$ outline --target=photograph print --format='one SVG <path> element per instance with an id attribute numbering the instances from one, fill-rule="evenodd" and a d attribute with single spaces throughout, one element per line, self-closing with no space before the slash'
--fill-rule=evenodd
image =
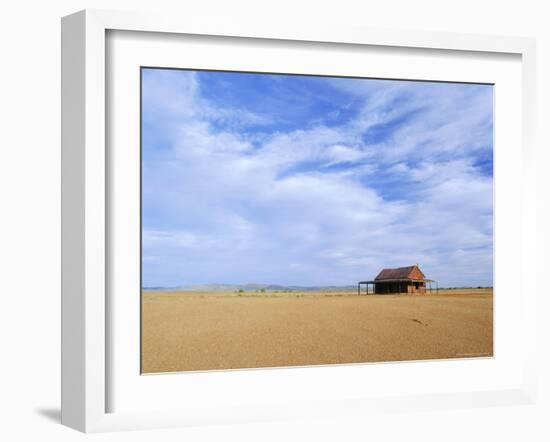
<path id="1" fill-rule="evenodd" d="M 145 374 L 173 372 L 493 357 L 493 85 L 482 84 L 142 67 L 141 80 L 141 371 Z"/>

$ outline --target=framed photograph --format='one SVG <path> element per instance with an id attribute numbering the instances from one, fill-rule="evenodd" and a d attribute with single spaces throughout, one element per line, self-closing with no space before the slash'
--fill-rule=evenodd
<path id="1" fill-rule="evenodd" d="M 493 84 L 437 82 L 310 75 L 141 67 L 141 372 L 150 374 L 183 371 L 278 367 L 493 356 Z M 371 274 L 373 279 L 362 281 L 360 277 Z M 402 267 L 402 262 L 423 262 Z"/>
<path id="2" fill-rule="evenodd" d="M 532 403 L 535 394 L 534 355 L 535 282 L 528 274 L 535 261 L 534 108 L 534 43 L 533 39 L 330 27 L 226 23 L 104 11 L 85 11 L 63 18 L 62 151 L 62 423 L 85 432 L 327 416 L 367 414 L 374 412 Z"/>

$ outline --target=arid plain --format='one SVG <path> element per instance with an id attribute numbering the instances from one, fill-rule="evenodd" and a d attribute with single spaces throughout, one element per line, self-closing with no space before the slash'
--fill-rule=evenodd
<path id="1" fill-rule="evenodd" d="M 493 289 L 452 289 L 424 295 L 359 295 L 352 291 L 265 293 L 143 291 L 142 299 L 142 373 L 148 373 L 181 371 L 293 366 L 493 356 Z"/>

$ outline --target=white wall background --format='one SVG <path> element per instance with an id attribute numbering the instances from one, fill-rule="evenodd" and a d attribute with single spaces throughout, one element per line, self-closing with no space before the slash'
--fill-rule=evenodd
<path id="1" fill-rule="evenodd" d="M 338 1 L 323 3 L 319 0 L 281 0 L 268 2 L 248 0 L 202 0 L 179 2 L 163 0 L 55 0 L 51 1 L 22 0 L 3 3 L 0 13 L 0 270 L 1 283 L 0 302 L 0 438 L 7 441 L 28 440 L 81 440 L 89 436 L 101 441 L 144 440 L 313 440 L 448 440 L 549 440 L 548 417 L 550 413 L 550 347 L 544 337 L 550 337 L 548 293 L 540 292 L 539 339 L 541 379 L 539 403 L 531 406 L 373 416 L 362 419 L 339 419 L 324 421 L 136 432 L 86 436 L 59 425 L 60 283 L 60 17 L 84 8 L 169 11 L 180 14 L 246 15 L 251 20 L 296 20 L 341 23 L 387 28 L 398 28 L 534 36 L 538 45 L 538 139 L 540 151 L 539 174 L 541 193 L 549 194 L 548 164 L 550 143 L 546 128 L 550 121 L 550 88 L 546 80 L 550 80 L 550 16 L 544 1 L 526 0 L 513 2 L 469 0 L 453 1 L 430 0 Z M 539 220 L 539 277 L 546 276 L 543 267 L 547 257 L 549 215 L 546 204 Z"/>

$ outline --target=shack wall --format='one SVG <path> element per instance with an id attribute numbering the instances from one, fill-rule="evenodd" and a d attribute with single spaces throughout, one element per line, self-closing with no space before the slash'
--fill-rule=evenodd
<path id="1" fill-rule="evenodd" d="M 374 293 L 377 294 L 403 293 L 414 294 L 422 294 L 426 293 L 426 282 L 417 282 L 411 281 L 409 282 L 376 282 L 374 285 Z"/>

